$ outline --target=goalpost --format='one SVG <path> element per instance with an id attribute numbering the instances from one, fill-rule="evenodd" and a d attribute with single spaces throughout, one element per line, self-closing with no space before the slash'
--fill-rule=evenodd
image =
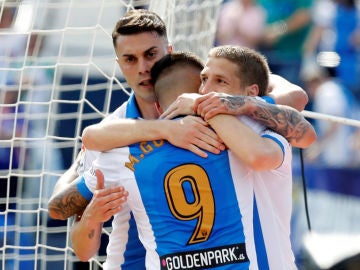
<path id="1" fill-rule="evenodd" d="M 116 22 L 127 10 L 134 8 L 148 8 L 158 13 L 166 21 L 170 41 L 177 50 L 191 50 L 204 59 L 213 42 L 217 15 L 222 0 L 86 0 L 65 0 L 61 1 L 47 0 L 0 0 L 0 17 L 2 21 L 0 32 L 0 175 L 0 269 L 74 269 L 73 263 L 78 261 L 72 250 L 69 235 L 70 228 L 72 221 L 55 221 L 48 218 L 47 203 L 56 181 L 73 162 L 81 146 L 81 132 L 85 126 L 98 122 L 128 98 L 130 91 L 116 63 L 111 37 L 111 33 Z M 102 252 L 89 263 L 89 269 L 99 269 L 106 255 Z M 104 230 L 104 247 L 111 228 L 109 222 Z"/>

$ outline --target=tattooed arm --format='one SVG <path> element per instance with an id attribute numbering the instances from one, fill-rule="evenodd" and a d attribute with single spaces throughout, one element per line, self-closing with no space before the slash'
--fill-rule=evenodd
<path id="1" fill-rule="evenodd" d="M 299 111 L 291 107 L 283 105 L 272 105 L 250 96 L 233 96 L 220 93 L 209 93 L 196 99 L 194 107 L 197 113 L 202 116 L 205 120 L 211 119 L 214 115 L 221 114 L 246 115 L 261 123 L 265 126 L 284 136 L 294 147 L 305 148 L 310 146 L 316 139 L 316 133 L 313 127 L 304 117 Z"/>
<path id="2" fill-rule="evenodd" d="M 96 221 L 92 219 L 91 215 L 86 214 L 86 210 L 91 206 L 89 205 L 84 212 L 85 213 L 81 216 L 76 215 L 74 223 L 71 230 L 71 238 L 74 251 L 77 256 L 80 260 L 85 262 L 95 255 L 98 250 L 100 246 L 101 240 L 101 234 L 103 223 Z"/>
<path id="3" fill-rule="evenodd" d="M 123 191 L 120 197 L 114 195 L 120 195 L 112 192 L 108 193 L 109 189 L 105 189 L 104 184 L 105 181 L 104 176 L 100 170 L 96 170 L 95 172 L 97 180 L 96 188 L 93 197 L 82 215 L 83 216 L 76 215 L 74 224 L 71 233 L 71 237 L 75 254 L 83 261 L 88 261 L 98 251 L 101 241 L 101 235 L 103 224 L 111 218 L 115 214 L 121 210 L 126 215 L 122 215 L 122 217 L 126 217 L 127 215 L 123 209 L 123 203 L 126 202 L 128 194 L 122 187 L 118 187 Z M 107 193 L 110 196 L 102 196 Z M 118 224 L 122 222 L 118 220 Z M 119 190 L 116 188 L 112 190 Z M 124 223 L 126 227 L 126 222 Z"/>
<path id="4" fill-rule="evenodd" d="M 89 202 L 82 196 L 79 193 L 76 186 L 76 180 L 79 176 L 77 172 L 80 162 L 81 156 L 79 154 L 76 160 L 68 170 L 60 177 L 55 186 L 51 197 L 48 204 L 48 209 L 50 217 L 54 219 L 59 219 L 64 220 L 71 216 L 75 214 L 82 213 Z"/>
<path id="5" fill-rule="evenodd" d="M 65 220 L 73 215 L 82 213 L 86 207 L 90 202 L 84 198 L 79 192 L 77 186 L 77 181 L 74 181 L 70 184 L 69 184 L 60 191 L 54 194 L 50 199 L 48 204 L 48 208 L 49 214 L 51 218 L 56 219 Z"/>
<path id="6" fill-rule="evenodd" d="M 76 214 L 80 214 L 84 211 L 88 204 L 92 206 L 92 213 L 98 217 L 96 218 L 107 220 L 122 209 L 122 205 L 127 197 L 127 191 L 121 186 L 115 186 L 104 188 L 104 177 L 100 170 L 96 170 L 95 172 L 97 179 L 97 185 L 89 204 L 89 201 L 84 198 L 80 193 L 77 186 L 78 181 L 74 181 L 66 186 L 60 191 L 54 194 L 50 200 L 48 206 L 49 214 L 51 218 L 64 220 Z"/>

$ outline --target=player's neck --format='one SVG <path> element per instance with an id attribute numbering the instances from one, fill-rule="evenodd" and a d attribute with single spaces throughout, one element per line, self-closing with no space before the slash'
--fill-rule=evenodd
<path id="1" fill-rule="evenodd" d="M 159 113 L 156 109 L 156 107 L 154 103 L 142 102 L 142 104 L 138 104 L 140 112 L 143 118 L 149 120 L 154 119 L 158 119 L 159 115 Z"/>

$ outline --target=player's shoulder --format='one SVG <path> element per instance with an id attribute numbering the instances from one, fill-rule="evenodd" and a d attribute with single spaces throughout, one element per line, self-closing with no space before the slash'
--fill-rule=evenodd
<path id="1" fill-rule="evenodd" d="M 115 119 L 126 118 L 127 103 L 128 103 L 127 101 L 125 102 L 113 112 L 107 116 L 106 117 L 103 121 L 113 120 Z"/>

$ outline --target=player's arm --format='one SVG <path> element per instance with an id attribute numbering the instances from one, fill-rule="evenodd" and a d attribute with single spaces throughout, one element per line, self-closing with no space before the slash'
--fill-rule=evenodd
<path id="1" fill-rule="evenodd" d="M 80 179 L 79 177 L 78 180 L 76 180 L 64 187 L 58 192 L 53 195 L 50 199 L 48 205 L 48 209 L 50 217 L 54 219 L 65 220 L 70 217 L 76 214 L 83 212 L 89 202 L 78 190 L 77 184 Z"/>
<path id="2" fill-rule="evenodd" d="M 274 99 L 275 103 L 281 105 L 286 105 L 296 109 L 301 112 L 305 107 L 308 102 L 308 96 L 306 92 L 299 86 L 291 83 L 283 77 L 274 74 L 270 74 L 269 79 L 268 97 L 269 96 Z"/>
<path id="3" fill-rule="evenodd" d="M 104 222 L 108 221 L 113 215 L 122 209 L 122 204 L 126 201 L 128 193 L 124 192 L 118 200 L 114 194 L 116 193 L 110 192 L 109 196 L 115 200 L 108 200 L 103 195 L 103 191 L 107 192 L 105 189 L 105 183 L 104 176 L 100 170 L 95 170 L 96 178 L 96 188 L 94 192 L 94 195 L 90 202 L 85 209 L 82 215 L 76 215 L 74 223 L 71 232 L 71 238 L 75 254 L 83 261 L 88 261 L 98 251 L 101 241 L 101 233 Z"/>
<path id="4" fill-rule="evenodd" d="M 265 29 L 262 41 L 265 46 L 271 46 L 279 40 L 283 35 L 287 35 L 292 33 L 308 25 L 311 21 L 311 17 L 310 8 L 306 5 L 304 6 L 298 6 L 294 12 L 284 21 L 284 20 L 277 21 L 271 24 Z"/>
<path id="5" fill-rule="evenodd" d="M 101 240 L 101 234 L 103 223 L 94 220 L 91 215 L 88 215 L 85 210 L 84 214 L 81 216 L 76 215 L 74 223 L 71 229 L 71 235 L 72 245 L 75 253 L 80 260 L 85 262 L 95 255 L 98 250 L 100 246 Z M 89 205 L 87 208 L 90 208 L 90 203 Z"/>
<path id="6" fill-rule="evenodd" d="M 119 186 L 105 188 L 101 190 L 95 192 L 91 199 L 89 198 L 85 198 L 83 194 L 79 192 L 77 182 L 72 184 L 67 187 L 62 191 L 54 196 L 50 202 L 49 200 L 49 207 L 48 205 L 49 213 L 51 218 L 64 220 L 76 214 L 83 212 L 86 207 L 90 202 L 96 206 L 98 213 L 108 219 L 119 211 L 121 210 L 121 205 L 124 201 L 125 192 L 123 187 Z"/>
<path id="7" fill-rule="evenodd" d="M 82 139 L 85 146 L 89 149 L 101 151 L 106 151 L 114 148 L 126 146 L 138 142 L 164 139 L 179 147 L 189 150 L 201 156 L 206 157 L 206 152 L 204 150 L 217 154 L 224 146 L 215 132 L 208 128 L 208 124 L 199 118 L 193 117 L 188 117 L 184 120 L 180 121 L 161 120 L 163 121 L 153 120 L 145 120 L 119 119 L 103 122 L 85 128 L 82 135 Z"/>
<path id="8" fill-rule="evenodd" d="M 305 148 L 310 146 L 316 139 L 316 133 L 313 127 L 304 117 L 300 112 L 288 106 L 282 105 L 273 105 L 251 96 L 233 96 L 220 93 L 209 93 L 198 98 L 195 103 L 196 112 L 206 120 L 207 120 L 218 114 L 244 115 L 248 116 L 285 137 L 294 147 Z"/>
<path id="9" fill-rule="evenodd" d="M 262 137 L 235 117 L 236 116 L 221 114 L 219 114 L 208 120 L 211 126 L 212 126 L 222 139 L 227 146 L 232 151 L 247 165 L 254 170 L 260 171 L 261 170 L 269 170 L 274 169 L 280 166 L 283 160 L 284 154 L 278 143 L 271 139 Z"/>
<path id="10" fill-rule="evenodd" d="M 75 161 L 67 171 L 60 177 L 56 183 L 51 197 L 48 203 L 48 208 L 49 214 L 51 218 L 56 219 L 64 220 L 73 215 L 78 213 L 82 213 L 88 203 L 86 199 L 78 193 L 76 184 L 76 180 L 79 176 L 77 170 L 80 163 L 81 155 L 79 154 Z"/>
<path id="11" fill-rule="evenodd" d="M 96 209 L 97 213 L 104 218 L 108 219 L 122 208 L 121 204 L 126 200 L 127 193 L 122 186 L 113 186 L 95 190 L 93 195 L 87 188 L 84 182 L 86 180 L 82 177 L 79 177 L 78 180 L 74 181 L 52 197 L 48 206 L 50 216 L 51 218 L 64 220 L 76 214 L 82 213 L 85 209 L 89 202 L 93 205 L 93 209 Z M 97 169 L 96 174 L 97 179 L 101 172 Z"/>

